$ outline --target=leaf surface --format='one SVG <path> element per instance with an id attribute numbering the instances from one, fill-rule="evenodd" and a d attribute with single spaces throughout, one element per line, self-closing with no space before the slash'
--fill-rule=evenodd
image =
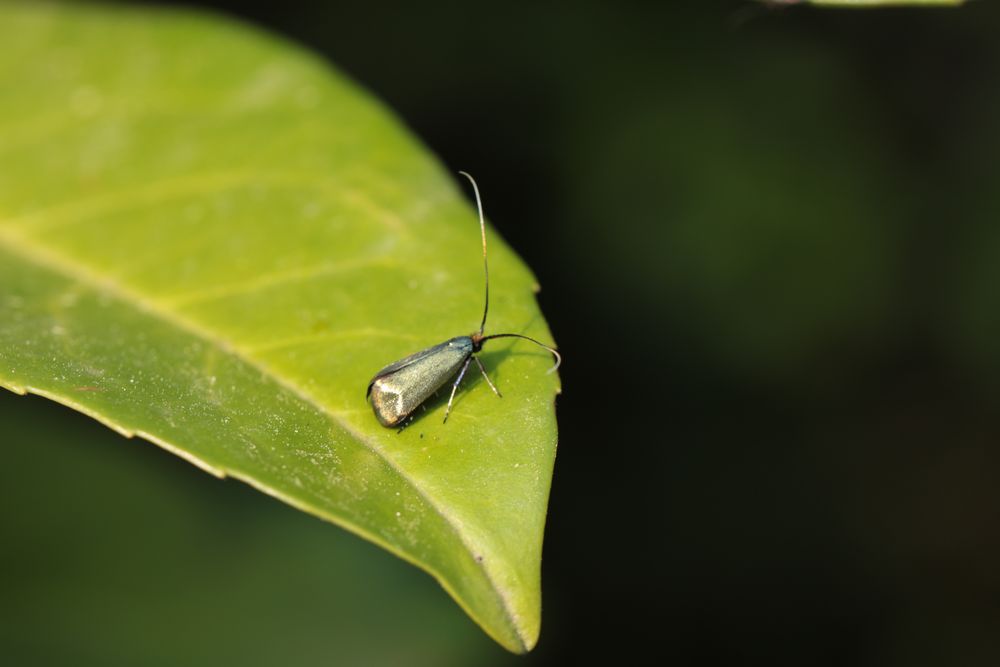
<path id="1" fill-rule="evenodd" d="M 349 529 L 430 572 L 485 631 L 513 652 L 530 650 L 539 633 L 541 542 L 556 441 L 554 400 L 559 378 L 545 373 L 551 362 L 545 351 L 507 340 L 490 341 L 481 358 L 505 395 L 500 401 L 471 373 L 445 426 L 442 422 L 446 392 L 401 433 L 379 426 L 364 398 L 372 374 L 394 359 L 477 328 L 482 300 L 482 271 L 475 213 L 456 181 L 388 112 L 332 68 L 301 49 L 239 23 L 187 11 L 5 4 L 0 10 L 0 223 L 0 385 L 19 393 L 34 392 L 86 413 L 125 435 L 146 438 L 218 476 L 233 476 L 293 506 Z M 512 331 L 551 341 L 533 296 L 535 278 L 490 229 L 491 296 L 489 332 Z"/>

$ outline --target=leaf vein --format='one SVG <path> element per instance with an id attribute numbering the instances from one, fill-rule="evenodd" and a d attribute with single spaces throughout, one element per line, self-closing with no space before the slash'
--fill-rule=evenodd
<path id="1" fill-rule="evenodd" d="M 276 286 L 285 283 L 303 281 L 324 276 L 353 271 L 366 268 L 381 266 L 387 268 L 399 267 L 399 263 L 385 256 L 342 261 L 338 263 L 328 263 L 287 271 L 273 272 L 256 277 L 252 280 L 219 285 L 212 288 L 165 295 L 161 297 L 167 307 L 183 308 L 202 303 L 233 297 Z"/>
<path id="2" fill-rule="evenodd" d="M 7 220 L 4 224 L 14 227 L 29 228 L 33 231 L 49 231 L 55 228 L 79 223 L 98 215 L 161 204 L 177 199 L 199 195 L 216 194 L 246 186 L 274 186 L 309 189 L 326 194 L 336 193 L 338 201 L 347 201 L 356 209 L 398 234 L 407 234 L 407 228 L 397 214 L 382 208 L 349 186 L 333 187 L 333 177 L 308 172 L 264 171 L 256 172 L 234 171 L 215 171 L 192 174 L 177 178 L 170 178 L 138 186 L 132 183 L 126 191 L 114 191 L 67 201 Z"/>

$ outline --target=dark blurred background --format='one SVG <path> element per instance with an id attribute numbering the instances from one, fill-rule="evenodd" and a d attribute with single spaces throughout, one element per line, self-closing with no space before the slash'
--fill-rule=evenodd
<path id="1" fill-rule="evenodd" d="M 575 664 L 587 659 L 680 665 L 1000 665 L 1000 3 L 982 0 L 951 10 L 833 11 L 702 0 L 696 2 L 363 4 L 205 2 L 319 51 L 390 106 L 449 167 L 477 175 L 492 222 L 535 271 L 544 290 L 538 296 L 564 356 L 558 452 L 543 562 L 543 628 L 539 647 L 525 659 L 508 655 L 479 632 L 430 578 L 366 543 L 231 482 L 218 482 L 146 442 L 123 440 L 81 416 L 39 399 L 0 395 L 1 423 L 20 443 L 3 469 L 0 640 L 16 664 L 412 664 L 416 665 Z"/>

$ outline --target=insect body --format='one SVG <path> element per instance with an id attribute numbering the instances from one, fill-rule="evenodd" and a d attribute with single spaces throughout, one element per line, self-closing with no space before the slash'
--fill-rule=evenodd
<path id="1" fill-rule="evenodd" d="M 522 338 L 542 347 L 552 353 L 557 361 L 549 372 L 556 370 L 561 362 L 561 356 L 555 349 L 524 335 L 512 333 L 484 335 L 489 300 L 488 271 L 484 218 L 478 188 L 473 178 L 465 172 L 459 172 L 471 182 L 475 192 L 480 222 L 486 283 L 484 313 L 479 329 L 470 335 L 456 337 L 399 360 L 380 370 L 369 383 L 367 390 L 375 415 L 381 424 L 388 427 L 400 426 L 419 406 L 453 377 L 455 377 L 444 418 L 446 422 L 457 390 L 470 364 L 474 361 L 491 389 L 500 398 L 500 393 L 490 379 L 477 355 L 486 341 L 497 338 L 509 337 Z"/>

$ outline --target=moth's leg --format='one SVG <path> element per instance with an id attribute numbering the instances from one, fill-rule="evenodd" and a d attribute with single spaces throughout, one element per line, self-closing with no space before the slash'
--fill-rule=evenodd
<path id="1" fill-rule="evenodd" d="M 464 376 L 471 361 L 475 357 L 471 357 L 466 360 L 453 385 L 447 406 L 443 422 L 446 423 L 450 412 L 456 391 Z"/>
<path id="2" fill-rule="evenodd" d="M 405 419 L 404 419 L 400 426 L 399 426 L 397 430 L 397 434 L 402 433 L 403 430 L 412 423 L 414 417 L 412 414 Z"/>
<path id="3" fill-rule="evenodd" d="M 502 395 L 495 386 L 490 379 L 482 363 L 478 357 L 472 357 L 477 364 L 483 376 L 488 384 L 492 390 L 497 396 L 502 398 Z"/>

